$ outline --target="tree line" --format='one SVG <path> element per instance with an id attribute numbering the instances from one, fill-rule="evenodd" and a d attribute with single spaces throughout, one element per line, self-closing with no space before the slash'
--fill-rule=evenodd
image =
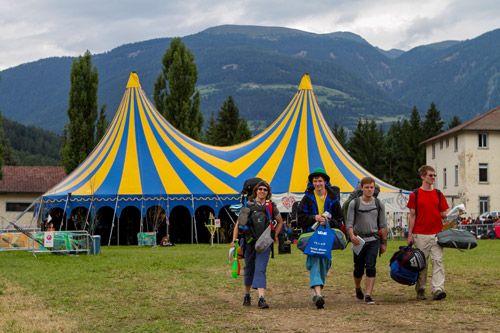
<path id="1" fill-rule="evenodd" d="M 333 133 L 339 142 L 359 164 L 378 178 L 403 189 L 413 189 L 419 187 L 421 182 L 417 174 L 417 169 L 425 163 L 425 146 L 420 143 L 443 132 L 444 128 L 444 123 L 435 104 L 432 102 L 423 119 L 415 106 L 413 108 L 409 119 L 400 120 L 391 124 L 387 131 L 376 124 L 375 120 L 361 119 L 349 137 L 345 129 L 334 124 Z M 455 115 L 450 121 L 447 129 L 458 126 L 462 121 Z"/>

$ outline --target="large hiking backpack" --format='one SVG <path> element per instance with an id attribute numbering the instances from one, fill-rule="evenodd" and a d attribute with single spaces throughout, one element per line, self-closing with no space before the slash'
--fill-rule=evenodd
<path id="1" fill-rule="evenodd" d="M 264 180 L 263 179 L 256 177 L 255 178 L 251 178 L 244 181 L 243 187 L 241 191 L 242 199 L 242 201 L 247 197 L 251 195 L 255 186 L 260 182 Z"/>
<path id="2" fill-rule="evenodd" d="M 401 284 L 408 285 L 414 285 L 417 281 L 420 273 L 426 266 L 425 254 L 421 250 L 408 246 L 401 246 L 398 251 L 394 253 L 390 260 L 390 275 L 392 279 Z"/>
<path id="3" fill-rule="evenodd" d="M 347 218 L 348 208 L 351 201 L 362 196 L 363 192 L 359 183 L 354 190 L 350 193 L 347 199 L 343 204 L 342 207 L 342 211 L 344 219 L 344 221 L 347 221 Z M 380 186 L 376 183 L 375 186 L 374 197 L 377 198 L 379 193 L 380 193 Z"/>

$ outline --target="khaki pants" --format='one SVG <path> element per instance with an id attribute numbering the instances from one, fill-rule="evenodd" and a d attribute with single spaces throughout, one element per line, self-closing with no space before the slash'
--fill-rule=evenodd
<path id="1" fill-rule="evenodd" d="M 419 278 L 416 285 L 416 290 L 421 289 L 425 289 L 429 264 L 429 255 L 432 260 L 431 292 L 434 293 L 439 290 L 444 291 L 445 273 L 444 269 L 443 252 L 442 247 L 437 244 L 437 239 L 436 235 L 415 234 L 414 237 L 415 246 L 424 253 L 426 260 L 426 268 L 420 272 Z"/>

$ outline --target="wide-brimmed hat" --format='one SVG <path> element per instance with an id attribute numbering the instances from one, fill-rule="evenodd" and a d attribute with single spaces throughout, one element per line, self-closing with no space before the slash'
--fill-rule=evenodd
<path id="1" fill-rule="evenodd" d="M 315 168 L 311 174 L 308 177 L 309 182 L 313 183 L 313 178 L 316 177 L 321 177 L 326 181 L 324 182 L 328 182 L 330 181 L 330 177 L 328 176 L 323 168 Z"/>

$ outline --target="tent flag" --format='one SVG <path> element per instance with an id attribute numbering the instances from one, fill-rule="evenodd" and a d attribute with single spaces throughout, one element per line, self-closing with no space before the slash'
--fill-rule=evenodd
<path id="1" fill-rule="evenodd" d="M 91 200 L 97 209 L 103 206 L 113 207 L 118 197 L 121 209 L 129 205 L 147 208 L 159 204 L 163 206 L 181 204 L 189 207 L 191 199 L 195 206 L 236 203 L 239 199 L 238 193 L 244 181 L 252 177 L 261 177 L 270 182 L 274 195 L 301 194 L 306 187 L 308 174 L 316 167 L 324 168 L 335 185 L 339 186 L 342 192 L 351 192 L 361 178 L 368 175 L 374 177 L 384 193 L 400 193 L 399 189 L 376 178 L 358 164 L 337 141 L 325 120 L 318 105 L 309 75 L 303 75 L 297 92 L 285 109 L 268 128 L 248 141 L 228 147 L 216 147 L 199 142 L 186 136 L 171 125 L 155 108 L 142 89 L 137 74 L 133 71 L 130 76 L 120 105 L 104 136 L 87 158 L 69 175 L 60 183 L 43 195 L 44 205 L 62 207 L 66 198 L 70 196 L 69 211 L 78 206 L 88 207 Z"/>

